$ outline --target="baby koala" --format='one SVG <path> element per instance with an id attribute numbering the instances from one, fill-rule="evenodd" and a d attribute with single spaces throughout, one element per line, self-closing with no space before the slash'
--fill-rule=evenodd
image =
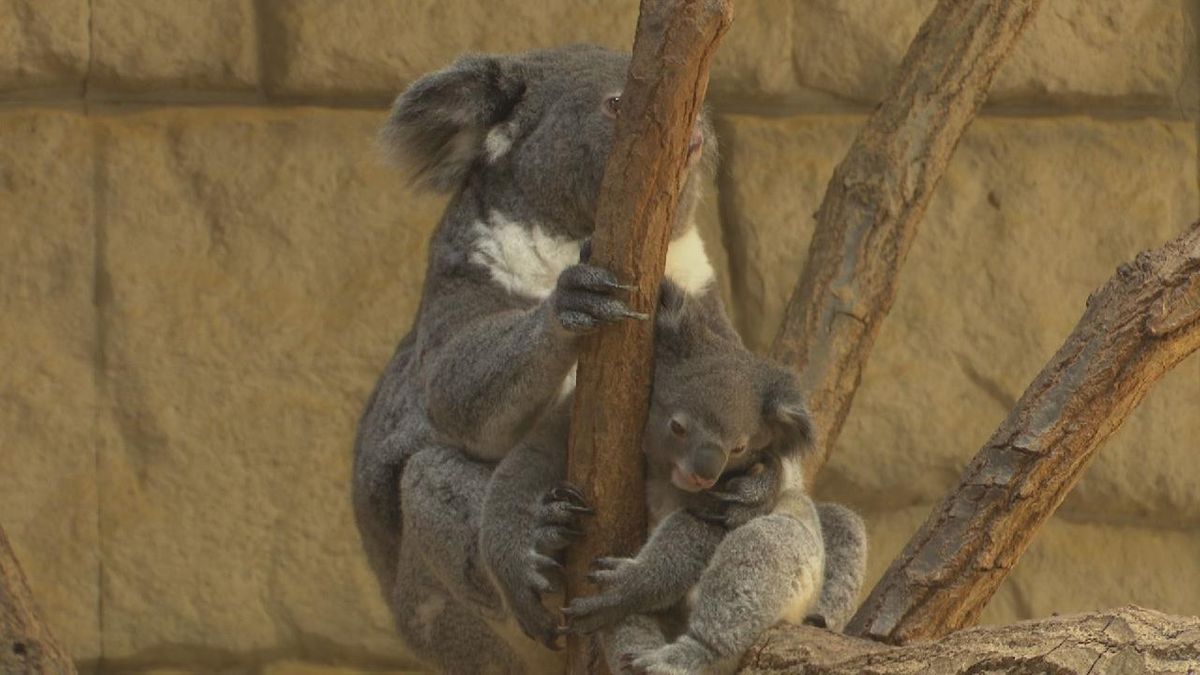
<path id="1" fill-rule="evenodd" d="M 865 564 L 865 533 L 859 517 L 837 505 L 815 506 L 804 491 L 799 468 L 800 454 L 810 445 L 811 429 L 796 378 L 791 372 L 741 349 L 715 348 L 670 289 L 665 287 L 658 325 L 654 394 L 644 439 L 651 537 L 635 558 L 603 558 L 596 561 L 590 579 L 603 590 L 599 595 L 575 599 L 564 611 L 572 631 L 588 633 L 604 628 L 603 640 L 610 668 L 656 673 L 688 673 L 730 669 L 766 628 L 781 620 L 798 622 L 810 614 L 841 624 L 848 616 L 860 588 Z"/>

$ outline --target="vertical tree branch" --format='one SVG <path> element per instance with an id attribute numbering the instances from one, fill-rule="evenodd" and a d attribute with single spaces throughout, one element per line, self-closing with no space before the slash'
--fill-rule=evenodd
<path id="1" fill-rule="evenodd" d="M 51 673 L 74 674 L 76 670 L 69 656 L 59 645 L 37 613 L 31 593 L 19 564 L 2 528 L 0 528 L 0 673 Z"/>
<path id="2" fill-rule="evenodd" d="M 1036 533 L 1071 490 L 1098 448 L 1121 424 L 1163 374 L 1200 346 L 1200 221 L 1176 239 L 1121 266 L 1115 276 L 1089 298 L 1083 317 L 1050 362 L 1044 367 L 1006 419 L 965 470 L 956 488 L 937 506 L 879 582 L 847 628 L 847 633 L 896 643 L 936 638 L 973 623 Z"/>
<path id="3" fill-rule="evenodd" d="M 867 122 L 832 177 L 816 217 L 816 227 L 805 266 L 785 311 L 785 317 L 770 352 L 774 358 L 797 368 L 809 397 L 809 404 L 819 446 L 804 464 L 809 484 L 826 461 L 838 437 L 880 326 L 895 298 L 899 274 L 919 222 L 959 140 L 983 103 L 993 76 L 1028 21 L 1033 17 L 1042 0 L 940 0 L 914 39 L 883 102 Z"/>
<path id="4" fill-rule="evenodd" d="M 680 192 L 686 175 L 685 163 L 691 134 L 707 90 L 709 69 L 717 44 L 732 20 L 732 0 L 642 0 L 630 67 L 612 149 L 601 185 L 591 259 L 637 287 L 630 300 L 632 309 L 653 315 L 664 268 L 666 250 Z M 569 551 L 566 580 L 567 598 L 585 593 L 587 566 L 596 556 L 633 553 L 645 538 L 645 493 L 640 439 L 647 415 L 652 364 L 653 321 L 623 323 L 609 327 L 587 340 L 580 356 L 572 422 L 568 478 L 585 489 L 596 508 L 596 516 L 586 525 L 584 540 Z M 604 666 L 588 652 L 586 640 L 572 637 L 568 642 L 570 673 L 601 672 Z"/>

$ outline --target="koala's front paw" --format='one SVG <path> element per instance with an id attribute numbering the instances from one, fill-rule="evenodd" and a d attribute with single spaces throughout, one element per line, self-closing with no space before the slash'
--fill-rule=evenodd
<path id="1" fill-rule="evenodd" d="M 760 463 L 753 466 L 747 472 L 722 479 L 713 489 L 696 494 L 689 510 L 699 519 L 729 528 L 734 529 L 757 517 L 771 513 L 776 505 L 781 487 L 779 473 L 768 465 Z"/>
<path id="2" fill-rule="evenodd" d="M 587 578 L 602 590 L 599 594 L 574 599 L 562 611 L 569 632 L 576 634 L 588 634 L 613 625 L 640 609 L 630 601 L 640 595 L 636 585 L 639 580 L 638 564 L 635 559 L 607 557 L 594 560 Z"/>
<path id="3" fill-rule="evenodd" d="M 623 655 L 621 661 L 622 668 L 628 672 L 638 675 L 689 675 L 703 672 L 716 661 L 715 655 L 696 641 L 685 635 L 672 643 L 640 655 Z"/>
<path id="4" fill-rule="evenodd" d="M 609 270 L 580 262 L 567 268 L 558 277 L 556 288 L 550 299 L 555 321 L 564 329 L 570 332 L 580 334 L 591 332 L 603 325 L 625 319 L 647 320 L 649 315 L 632 311 L 625 302 L 614 296 L 619 292 L 633 291 L 633 286 L 623 285 Z"/>
<path id="5" fill-rule="evenodd" d="M 578 522 L 579 516 L 588 516 L 594 513 L 580 490 L 569 483 L 562 483 L 545 493 L 534 508 L 534 520 L 531 533 L 534 548 L 541 553 L 554 553 L 560 551 L 581 538 L 583 534 Z"/>

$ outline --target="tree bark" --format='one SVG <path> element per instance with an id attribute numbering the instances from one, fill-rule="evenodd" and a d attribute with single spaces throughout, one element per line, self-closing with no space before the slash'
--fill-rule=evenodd
<path id="1" fill-rule="evenodd" d="M 873 113 L 834 173 L 816 217 L 816 226 L 805 265 L 785 311 L 785 317 L 770 352 L 773 358 L 797 368 L 807 394 L 818 447 L 805 461 L 804 470 L 809 486 L 831 452 L 845 420 L 878 331 L 895 298 L 899 275 L 919 222 L 959 140 L 983 103 L 993 76 L 1042 0 L 940 0 L 914 39 L 880 107 Z"/>
<path id="2" fill-rule="evenodd" d="M 895 643 L 936 638 L 973 623 L 1042 524 L 1052 514 L 1078 479 L 1098 448 L 1121 424 L 1163 374 L 1200 346 L 1200 221 L 1172 241 L 1121 266 L 1113 278 L 1089 298 L 1084 315 L 1059 350 L 1034 380 L 1008 417 L 970 463 L 952 492 L 937 506 L 873 590 L 847 628 L 848 633 Z"/>
<path id="3" fill-rule="evenodd" d="M 55 673 L 74 674 L 76 670 L 68 654 L 61 648 L 37 613 L 29 587 L 3 530 L 0 527 L 0 673 Z"/>
<path id="4" fill-rule="evenodd" d="M 809 627 L 777 627 L 768 632 L 757 648 L 745 656 L 740 673 L 756 675 L 787 673 L 831 675 L 909 675 L 921 673 L 1051 673 L 1058 675 L 1082 675 L 1094 673 L 1192 673 L 1200 669 L 1200 620 L 1195 617 L 1175 617 L 1133 606 L 1079 615 L 1058 617 L 1003 626 L 989 626 L 960 631 L 936 642 L 894 647 L 863 639 L 839 635 Z"/>
<path id="5" fill-rule="evenodd" d="M 600 190 L 592 249 L 592 261 L 613 271 L 622 281 L 636 286 L 629 303 L 634 310 L 653 316 L 664 268 L 666 250 L 679 196 L 686 174 L 685 164 L 692 132 L 707 90 L 709 69 L 717 44 L 732 20 L 732 0 L 642 0 L 628 77 L 621 100 L 614 141 Z M 584 539 L 569 551 L 566 578 L 567 598 L 584 594 L 588 564 L 597 556 L 634 553 L 645 537 L 645 493 L 640 439 L 648 411 L 652 365 L 653 320 L 623 322 L 587 339 L 580 355 L 572 421 L 568 479 L 586 490 L 597 512 L 584 529 Z M 572 637 L 568 642 L 570 673 L 603 672 L 603 664 L 587 647 L 587 640 Z"/>

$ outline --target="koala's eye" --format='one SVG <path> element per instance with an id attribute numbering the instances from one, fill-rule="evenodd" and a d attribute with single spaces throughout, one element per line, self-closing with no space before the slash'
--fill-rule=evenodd
<path id="1" fill-rule="evenodd" d="M 621 101 L 620 95 L 615 95 L 608 98 L 604 101 L 603 108 L 604 112 L 609 116 L 614 118 L 619 114 Z"/>
<path id="2" fill-rule="evenodd" d="M 672 433 L 677 436 L 680 437 L 686 436 L 687 430 L 685 426 L 679 421 L 674 418 L 670 420 L 669 426 Z"/>
<path id="3" fill-rule="evenodd" d="M 738 456 L 744 453 L 747 448 L 746 444 L 742 444 L 735 447 L 730 451 L 733 456 Z"/>

